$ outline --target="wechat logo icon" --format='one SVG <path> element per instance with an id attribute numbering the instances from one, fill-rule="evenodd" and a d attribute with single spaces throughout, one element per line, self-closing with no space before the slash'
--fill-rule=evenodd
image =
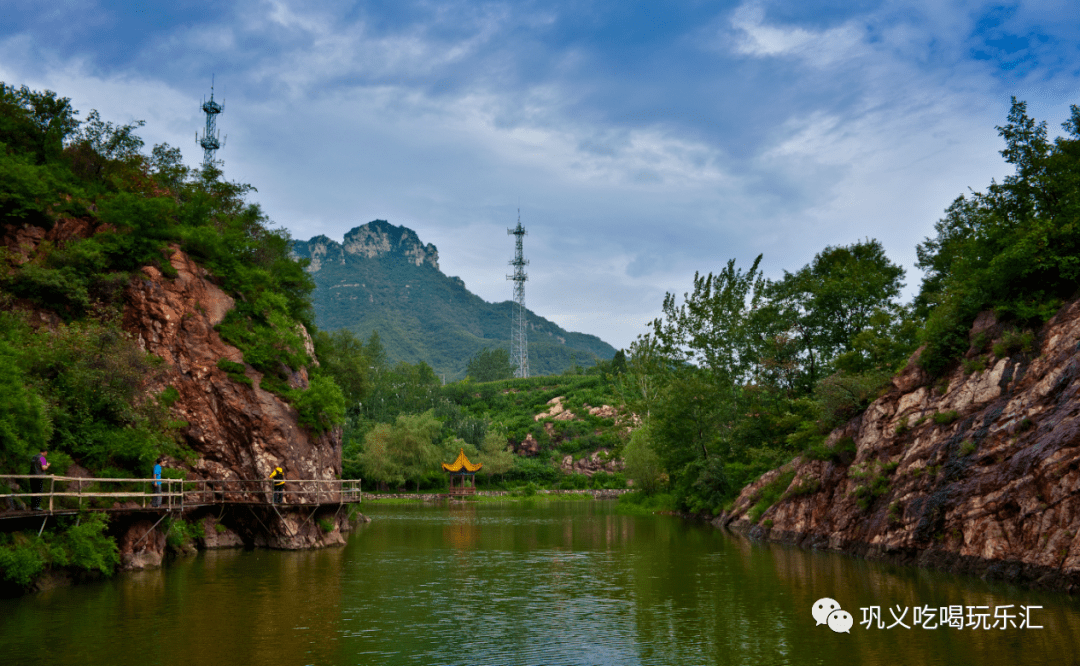
<path id="1" fill-rule="evenodd" d="M 836 633 L 849 633 L 853 623 L 853 617 L 841 608 L 839 603 L 833 599 L 825 597 L 815 602 L 812 609 L 812 613 L 817 625 L 825 624 Z"/>

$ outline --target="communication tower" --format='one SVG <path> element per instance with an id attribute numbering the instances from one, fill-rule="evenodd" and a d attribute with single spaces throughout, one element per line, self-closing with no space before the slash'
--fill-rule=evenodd
<path id="1" fill-rule="evenodd" d="M 524 269 L 529 262 L 523 258 L 523 238 L 527 233 L 520 220 L 520 210 L 519 208 L 517 226 L 513 229 L 508 229 L 508 235 L 514 235 L 516 248 L 515 257 L 509 264 L 514 267 L 514 274 L 506 276 L 508 280 L 514 281 L 514 300 L 512 320 L 510 360 L 515 366 L 515 377 L 524 378 L 529 377 L 527 337 L 527 317 L 524 294 L 524 284 L 528 277 Z"/>
<path id="2" fill-rule="evenodd" d="M 219 139 L 220 133 L 216 126 L 216 116 L 224 111 L 224 105 L 214 101 L 214 84 L 212 79 L 211 95 L 209 100 L 204 100 L 201 108 L 206 115 L 206 123 L 202 137 L 196 136 L 197 144 L 203 148 L 204 152 L 203 168 L 207 169 L 215 163 L 214 157 L 215 151 L 224 145 L 224 141 Z"/>

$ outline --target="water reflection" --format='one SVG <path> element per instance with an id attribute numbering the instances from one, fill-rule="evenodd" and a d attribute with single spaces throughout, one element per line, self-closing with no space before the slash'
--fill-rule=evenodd
<path id="1" fill-rule="evenodd" d="M 927 571 L 886 566 L 840 556 L 756 543 L 671 517 L 622 517 L 601 501 L 559 503 L 368 507 L 375 521 L 362 527 L 346 548 L 312 552 L 226 551 L 207 553 L 160 571 L 128 575 L 106 583 L 62 589 L 23 599 L 0 602 L 0 654 L 4 663 L 161 664 L 644 664 L 1001 664 L 1074 663 L 1080 617 L 1073 599 Z M 981 631 L 946 629 L 869 630 L 857 625 L 848 636 L 814 624 L 809 608 L 822 596 L 834 597 L 859 621 L 861 607 L 887 607 L 1039 605 L 1042 630 Z"/>

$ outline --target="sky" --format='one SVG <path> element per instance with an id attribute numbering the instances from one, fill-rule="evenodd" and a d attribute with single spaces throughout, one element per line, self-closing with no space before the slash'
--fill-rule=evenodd
<path id="1" fill-rule="evenodd" d="M 179 147 L 192 167 L 203 159 L 194 137 L 205 125 L 200 103 L 211 93 L 226 106 L 217 123 L 227 143 L 217 154 L 228 180 L 252 184 L 270 221 L 303 241 L 321 233 L 339 241 L 351 228 L 378 218 L 411 228 L 439 250 L 441 268 L 488 302 L 511 300 L 514 238 L 506 233 L 520 219 L 526 229 L 527 307 L 567 329 L 596 335 L 624 348 L 660 314 L 664 294 L 690 291 L 694 274 L 720 271 L 730 258 L 744 269 L 761 253 L 765 275 L 776 279 L 807 264 L 824 248 L 877 238 L 893 261 L 906 267 L 907 297 L 919 288 L 915 251 L 954 198 L 1013 172 L 997 151 L 1012 95 L 1028 102 L 1029 115 L 1048 122 L 1052 137 L 1080 99 L 1080 11 L 1073 0 L 1037 0 L 1007 3 L 972 0 L 838 0 L 486 2 L 266 0 L 139 2 L 96 0 L 0 0 L 0 81 L 69 96 L 83 119 L 92 108 L 115 123 L 143 120 L 142 139 Z"/>

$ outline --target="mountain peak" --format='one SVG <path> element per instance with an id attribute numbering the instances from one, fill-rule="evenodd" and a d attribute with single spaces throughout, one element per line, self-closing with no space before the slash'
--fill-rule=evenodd
<path id="1" fill-rule="evenodd" d="M 294 242 L 294 253 L 298 256 L 307 256 L 311 261 L 307 271 L 314 273 L 320 271 L 326 261 L 345 263 L 345 255 L 354 255 L 370 259 L 391 255 L 399 255 L 416 266 L 429 265 L 439 271 L 437 248 L 432 243 L 423 244 L 416 233 L 408 228 L 391 224 L 384 220 L 376 220 L 354 228 L 345 234 L 341 244 L 323 235 L 317 236 L 307 241 Z"/>

